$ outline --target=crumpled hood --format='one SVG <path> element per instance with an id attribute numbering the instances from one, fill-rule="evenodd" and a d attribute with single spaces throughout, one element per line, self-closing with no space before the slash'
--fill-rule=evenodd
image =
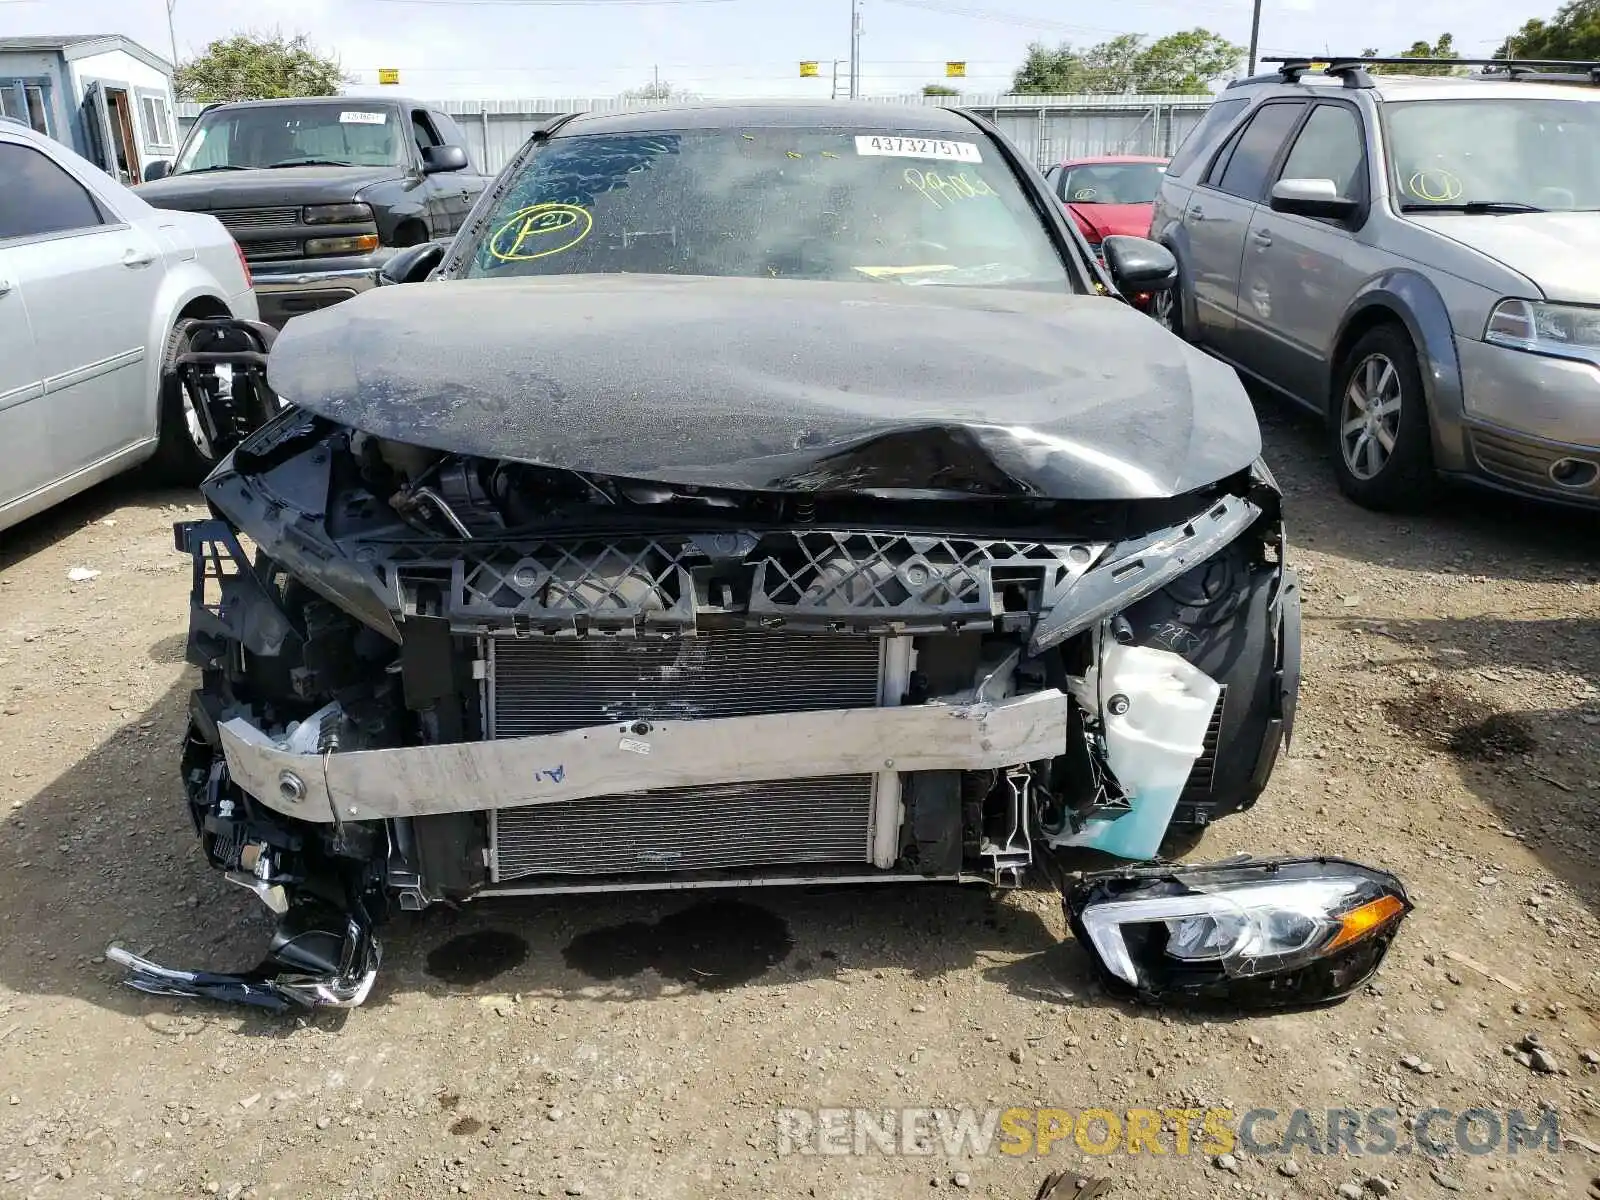
<path id="1" fill-rule="evenodd" d="M 314 413 L 379 436 L 447 451 L 677 484 L 780 491 L 933 489 L 1082 500 L 1158 499 L 1194 490 L 1247 467 L 1261 452 L 1260 434 L 1250 403 L 1235 374 L 1115 299 L 983 288 L 629 275 L 572 276 L 435 282 L 381 288 L 290 322 L 271 353 L 268 379 L 282 398 Z"/>
<path id="2" fill-rule="evenodd" d="M 1594 265 L 1600 260 L 1600 212 L 1550 212 L 1542 213 L 1490 215 L 1407 214 L 1438 233 L 1480 251 L 1534 281 L 1550 300 L 1593 304 L 1600 303 L 1600 274 Z"/>

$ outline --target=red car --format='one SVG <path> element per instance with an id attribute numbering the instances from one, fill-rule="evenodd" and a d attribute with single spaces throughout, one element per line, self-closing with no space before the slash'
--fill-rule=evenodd
<path id="1" fill-rule="evenodd" d="M 1098 257 L 1103 237 L 1110 235 L 1148 236 L 1154 204 L 1169 159 L 1145 156 L 1105 156 L 1064 161 L 1048 170 L 1046 178 Z M 1147 297 L 1134 297 L 1136 303 L 1143 304 Z"/>

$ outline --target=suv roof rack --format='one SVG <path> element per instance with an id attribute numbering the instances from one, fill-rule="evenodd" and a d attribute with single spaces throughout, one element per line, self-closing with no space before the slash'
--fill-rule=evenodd
<path id="1" fill-rule="evenodd" d="M 1346 87 L 1374 87 L 1367 67 L 1400 66 L 1478 67 L 1483 69 L 1474 78 L 1490 79 L 1501 78 L 1514 81 L 1600 84 L 1600 63 L 1588 61 L 1504 58 L 1387 57 L 1335 55 L 1262 58 L 1261 62 L 1278 64 L 1277 75 L 1264 75 L 1236 81 L 1232 86 L 1263 82 L 1299 82 L 1302 76 L 1320 68 L 1323 74 L 1342 79 Z"/>

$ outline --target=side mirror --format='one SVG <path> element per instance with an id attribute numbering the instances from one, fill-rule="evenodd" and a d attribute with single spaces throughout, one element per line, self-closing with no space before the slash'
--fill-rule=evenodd
<path id="1" fill-rule="evenodd" d="M 168 177 L 172 172 L 172 163 L 168 160 L 156 160 L 149 163 L 144 170 L 143 177 L 143 182 L 153 182 Z"/>
<path id="2" fill-rule="evenodd" d="M 1359 202 L 1352 198 L 1340 196 L 1337 186 L 1332 179 L 1300 178 L 1279 180 L 1271 189 L 1269 203 L 1272 211 L 1315 218 L 1343 220 L 1355 215 L 1359 209 Z"/>
<path id="3" fill-rule="evenodd" d="M 442 173 L 463 170 L 469 165 L 466 153 L 462 147 L 454 145 L 427 146 L 421 150 L 424 174 Z"/>
<path id="4" fill-rule="evenodd" d="M 449 244 L 448 240 L 436 240 L 400 249 L 379 270 L 378 282 L 380 286 L 420 282 L 440 263 Z"/>
<path id="5" fill-rule="evenodd" d="M 1163 246 L 1146 238 L 1113 234 L 1103 239 L 1102 246 L 1106 267 L 1118 291 L 1127 296 L 1168 290 L 1175 286 L 1178 278 L 1178 264 L 1172 253 Z"/>

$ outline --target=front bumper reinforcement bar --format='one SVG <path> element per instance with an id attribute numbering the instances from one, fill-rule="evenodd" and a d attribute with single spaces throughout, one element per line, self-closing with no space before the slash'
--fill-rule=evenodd
<path id="1" fill-rule="evenodd" d="M 1056 689 L 995 702 L 829 710 L 720 719 L 621 723 L 529 737 L 323 754 L 297 752 L 240 717 L 219 726 L 231 779 L 265 806 L 299 820 L 326 823 L 391 819 L 548 803 L 666 788 L 866 773 L 997 769 L 1061 755 L 1067 742 L 1069 699 Z"/>

